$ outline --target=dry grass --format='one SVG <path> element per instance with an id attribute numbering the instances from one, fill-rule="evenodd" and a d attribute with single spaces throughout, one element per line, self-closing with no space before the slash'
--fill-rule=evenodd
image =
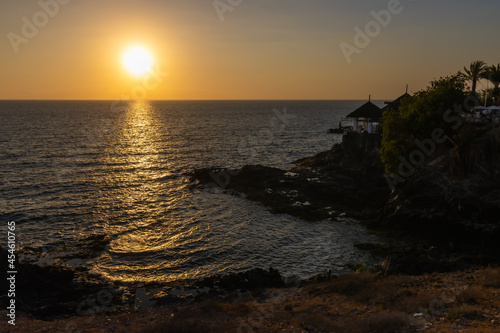
<path id="1" fill-rule="evenodd" d="M 327 288 L 328 291 L 332 292 L 336 292 L 345 295 L 354 295 L 366 290 L 377 278 L 377 274 L 361 273 L 357 273 L 355 274 L 347 275 L 331 281 L 331 282 Z"/>
<path id="2" fill-rule="evenodd" d="M 466 303 L 477 303 L 481 300 L 485 298 L 485 291 L 482 287 L 478 286 L 473 286 L 469 287 L 466 287 L 459 295 L 457 299 L 461 302 Z"/>
<path id="3" fill-rule="evenodd" d="M 446 314 L 446 318 L 451 320 L 460 319 L 474 319 L 479 316 L 483 313 L 482 309 L 476 306 L 475 306 L 464 304 L 465 305 L 456 306 L 449 309 L 448 310 Z"/>
<path id="4" fill-rule="evenodd" d="M 489 269 L 485 270 L 484 275 L 481 280 L 481 284 L 486 287 L 499 288 L 500 288 L 500 268 L 487 268 Z"/>
<path id="5" fill-rule="evenodd" d="M 183 322 L 174 320 L 168 321 L 144 331 L 144 333 L 191 333 L 208 332 L 206 333 L 215 332 L 222 332 L 220 328 L 216 327 L 213 324 L 209 326 L 206 324 L 201 323 L 197 321 L 187 321 Z"/>
<path id="6" fill-rule="evenodd" d="M 132 311 L 115 315 L 100 315 L 93 318 L 80 317 L 64 318 L 50 322 L 44 322 L 19 318 L 19 326 L 12 332 L 67 332 L 66 325 L 71 321 L 80 332 L 151 332 L 155 333 L 188 332 L 249 332 L 403 332 L 424 331 L 427 323 L 429 332 L 500 332 L 500 268 L 491 268 L 462 272 L 426 274 L 421 276 L 380 276 L 369 273 L 361 273 L 349 275 L 327 281 L 310 283 L 304 286 L 287 289 L 273 289 L 238 297 L 233 296 L 223 299 L 208 296 L 204 299 L 180 308 L 168 307 L 153 308 L 145 311 Z M 6 313 L 0 310 L 0 316 Z M 415 317 L 414 313 L 423 313 Z"/>
<path id="7" fill-rule="evenodd" d="M 161 321 L 152 327 L 138 332 L 145 333 L 171 333 L 212 332 L 216 333 L 241 331 L 244 332 L 263 329 L 265 321 L 270 315 L 284 313 L 285 318 L 290 314 L 286 311 L 282 311 L 284 306 L 278 301 L 268 303 L 266 298 L 274 294 L 263 295 L 259 292 L 257 299 L 252 295 L 247 295 L 229 299 L 223 300 L 217 297 L 209 298 L 205 299 L 174 311 L 172 315 Z"/>
<path id="8" fill-rule="evenodd" d="M 369 286 L 367 287 L 376 295 L 370 299 L 373 303 L 384 304 L 392 304 L 396 303 L 399 299 L 404 298 L 410 297 L 416 294 L 418 290 L 412 286 L 413 280 L 411 277 L 403 275 L 399 276 L 391 276 L 383 278 Z"/>
<path id="9" fill-rule="evenodd" d="M 224 332 L 228 325 L 235 325 L 234 317 L 228 314 L 223 308 L 221 302 L 216 299 L 206 299 L 189 307 L 183 308 L 172 313 L 168 318 L 148 329 L 143 331 L 145 333 L 195 333 L 202 332 L 213 333 Z M 247 306 L 240 305 L 236 308 L 245 314 L 248 310 Z"/>
<path id="10" fill-rule="evenodd" d="M 410 326 L 408 315 L 400 312 L 390 311 L 386 311 L 371 315 L 363 319 L 349 322 L 343 328 L 343 332 L 352 332 L 367 333 L 371 332 L 386 333 L 393 333 L 401 332 Z"/>
<path id="11" fill-rule="evenodd" d="M 422 313 L 428 311 L 433 301 L 439 298 L 437 293 L 420 292 L 416 295 L 408 297 L 404 297 L 398 300 L 397 307 L 404 311 L 408 313 Z"/>
<path id="12" fill-rule="evenodd" d="M 296 318 L 297 325 L 307 331 L 313 331 L 315 330 L 321 332 L 339 332 L 341 329 L 341 327 L 336 319 L 337 318 L 331 318 L 325 315 L 315 313 L 309 314 L 305 313 L 300 315 Z"/>

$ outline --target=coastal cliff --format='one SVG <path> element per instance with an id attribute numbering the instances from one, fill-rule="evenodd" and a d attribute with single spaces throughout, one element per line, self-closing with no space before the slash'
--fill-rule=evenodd
<path id="1" fill-rule="evenodd" d="M 342 214 L 361 219 L 369 226 L 391 227 L 411 230 L 434 226 L 448 227 L 469 232 L 473 230 L 492 236 L 499 232 L 500 222 L 500 127 L 484 131 L 465 147 L 457 146 L 451 149 L 440 149 L 430 162 L 418 168 L 408 177 L 400 180 L 392 187 L 376 149 L 369 151 L 352 149 L 346 150 L 339 144 L 334 145 L 331 149 L 313 156 L 296 160 L 294 169 L 286 170 L 250 165 L 234 170 L 208 168 L 195 170 L 191 175 L 192 180 L 199 181 L 200 185 L 225 190 L 231 193 L 244 193 L 247 199 L 262 203 L 275 213 L 286 213 L 309 220 L 332 219 Z M 223 173 L 225 182 L 222 186 L 217 181 Z"/>
<path id="2" fill-rule="evenodd" d="M 500 183 L 500 128 L 472 128 L 473 134 L 464 143 L 456 142 L 452 148 L 440 147 L 428 162 L 391 188 L 392 183 L 385 171 L 378 152 L 343 148 L 337 144 L 329 150 L 297 161 L 291 171 L 259 166 L 246 166 L 238 170 L 215 169 L 198 169 L 191 174 L 192 180 L 198 181 L 198 185 L 218 191 L 222 189 L 230 193 L 243 195 L 268 207 L 271 212 L 289 214 L 311 221 L 330 219 L 334 221 L 341 215 L 358 219 L 374 232 L 392 238 L 391 244 L 358 244 L 360 248 L 368 250 L 377 255 L 390 259 L 385 268 L 388 272 L 411 274 L 436 271 L 449 271 L 477 265 L 491 264 L 499 261 L 500 217 Z M 406 242 L 407 246 L 394 245 L 401 241 Z M 216 182 L 223 178 L 225 183 Z"/>
<path id="3" fill-rule="evenodd" d="M 471 128 L 471 135 L 465 140 L 458 142 L 451 149 L 443 150 L 434 156 L 432 161 L 416 170 L 412 175 L 395 186 L 378 217 L 378 224 L 389 226 L 398 226 L 410 229 L 418 229 L 439 230 L 445 233 L 463 233 L 471 242 L 475 240 L 493 245 L 500 239 L 500 128 Z"/>

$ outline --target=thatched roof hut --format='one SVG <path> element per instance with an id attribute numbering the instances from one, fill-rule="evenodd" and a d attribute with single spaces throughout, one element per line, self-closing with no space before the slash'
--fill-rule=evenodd
<path id="1" fill-rule="evenodd" d="M 406 93 L 402 95 L 398 98 L 395 100 L 391 102 L 385 102 L 386 106 L 382 108 L 382 112 L 389 110 L 389 109 L 397 112 L 399 109 L 403 100 L 412 96 L 410 95 L 406 92 Z"/>
<path id="2" fill-rule="evenodd" d="M 354 111 L 347 115 L 347 118 L 354 118 L 359 120 L 374 121 L 380 121 L 382 116 L 382 110 L 377 106 L 370 101 L 367 102 L 360 107 Z"/>

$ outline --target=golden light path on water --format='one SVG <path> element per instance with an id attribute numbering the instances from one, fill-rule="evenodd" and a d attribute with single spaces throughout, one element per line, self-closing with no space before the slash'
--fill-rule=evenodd
<path id="1" fill-rule="evenodd" d="M 161 253 L 168 253 L 170 249 L 175 249 L 179 241 L 184 238 L 190 239 L 192 231 L 185 230 L 179 234 L 179 222 L 168 218 L 169 212 L 175 209 L 177 202 L 182 199 L 180 190 L 173 193 L 175 189 L 166 189 L 161 182 L 152 182 L 148 180 L 163 178 L 166 174 L 162 170 L 170 167 L 159 158 L 164 147 L 158 146 L 166 144 L 158 134 L 165 131 L 156 129 L 161 125 L 155 122 L 152 116 L 152 107 L 148 102 L 143 101 L 131 103 L 125 115 L 122 128 L 118 131 L 118 141 L 114 147 L 120 153 L 111 155 L 106 163 L 113 165 L 126 165 L 127 169 L 121 171 L 118 179 L 105 179 L 104 182 L 108 182 L 114 186 L 117 182 L 122 184 L 112 195 L 115 205 L 123 208 L 129 218 L 128 223 L 120 225 L 108 224 L 107 233 L 118 236 L 109 244 L 109 251 L 114 257 L 143 256 L 145 260 L 135 265 L 122 266 L 114 264 L 110 268 L 107 263 L 110 259 L 109 254 L 99 258 L 100 265 L 95 268 L 98 272 L 111 279 L 133 282 L 129 274 L 122 276 L 116 273 L 121 270 L 135 270 L 139 276 L 141 271 L 162 271 L 179 266 L 183 263 L 180 259 L 166 258 L 162 260 L 147 260 Z M 159 216 L 158 211 L 160 205 L 163 209 L 164 216 Z M 145 276 L 140 276 L 143 282 Z M 172 206 L 168 205 L 172 200 Z M 108 273 L 111 268 L 112 274 Z M 158 281 L 156 276 L 153 280 Z"/>
<path id="2" fill-rule="evenodd" d="M 304 221 L 288 216 L 277 216 L 270 213 L 263 207 L 244 199 L 221 193 L 217 194 L 189 190 L 189 181 L 186 176 L 172 177 L 171 171 L 184 153 L 186 145 L 196 146 L 200 141 L 189 142 L 189 138 L 176 146 L 171 143 L 169 130 L 175 130 L 178 136 L 187 125 L 183 123 L 175 125 L 176 119 L 162 117 L 162 110 L 154 109 L 149 102 L 136 102 L 129 105 L 104 157 L 104 164 L 113 168 L 107 172 L 98 176 L 95 180 L 100 186 L 102 206 L 97 209 L 99 215 L 94 218 L 106 235 L 113 235 L 107 250 L 94 262 L 92 271 L 113 280 L 128 282 L 167 282 L 179 280 L 200 278 L 211 275 L 239 271 L 256 267 L 268 268 L 273 261 L 275 266 L 283 256 L 300 258 L 312 254 L 319 254 L 318 258 L 311 258 L 312 265 L 322 265 L 326 262 L 340 262 L 342 257 L 351 252 L 352 243 L 346 248 L 349 237 L 356 237 L 361 230 L 357 225 L 334 223 L 324 221 L 305 226 Z M 337 243 L 332 239 L 343 239 Z M 309 266 L 303 265 L 299 271 Z"/>

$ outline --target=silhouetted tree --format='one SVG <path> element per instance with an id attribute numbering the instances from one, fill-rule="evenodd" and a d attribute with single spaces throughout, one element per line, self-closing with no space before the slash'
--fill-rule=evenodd
<path id="1" fill-rule="evenodd" d="M 469 68 L 464 67 L 464 72 L 460 72 L 461 75 L 466 79 L 471 81 L 471 90 L 472 96 L 476 97 L 476 91 L 477 81 L 482 78 L 485 78 L 488 70 L 488 68 L 485 62 L 481 61 L 473 61 L 469 66 Z"/>
<path id="2" fill-rule="evenodd" d="M 497 96 L 500 95 L 500 88 L 499 90 L 500 82 L 500 64 L 495 65 L 488 67 L 486 75 L 486 76 L 490 82 L 491 81 L 494 85 L 493 96 Z"/>

